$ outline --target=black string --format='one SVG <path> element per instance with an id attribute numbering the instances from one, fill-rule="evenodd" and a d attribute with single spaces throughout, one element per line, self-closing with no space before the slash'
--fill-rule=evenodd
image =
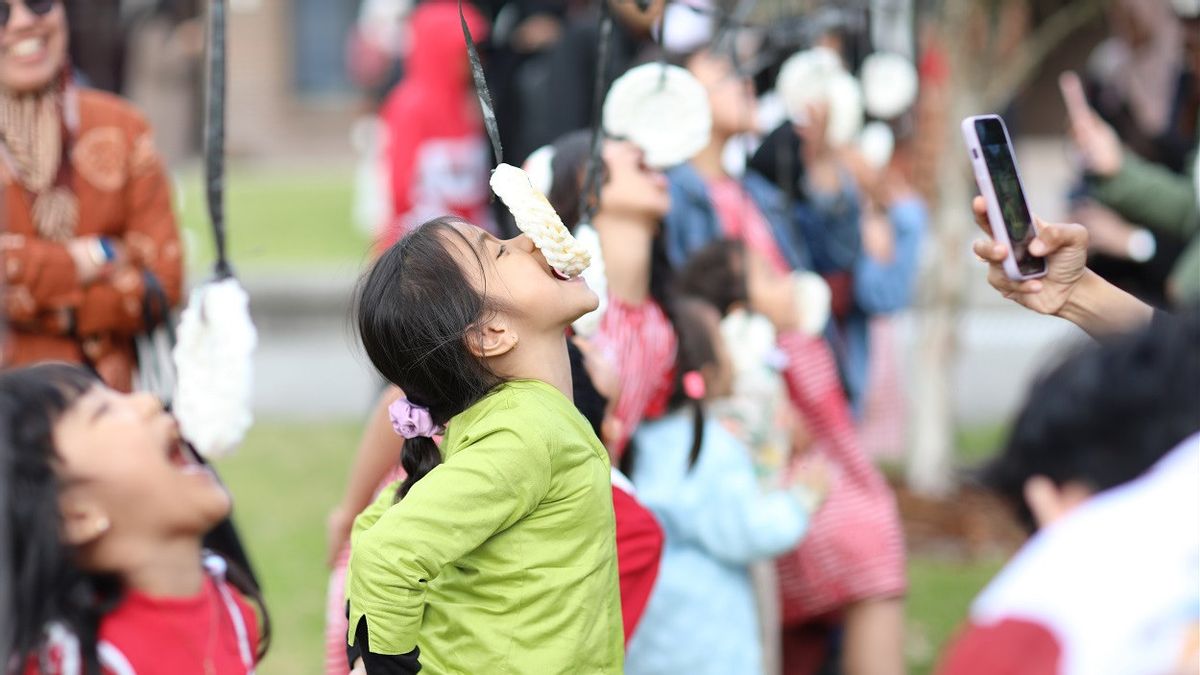
<path id="1" fill-rule="evenodd" d="M 216 279 L 223 279 L 232 276 L 233 272 L 228 259 L 224 206 L 224 185 L 225 167 L 224 148 L 226 117 L 226 24 L 225 0 L 211 0 L 209 7 L 208 80 L 208 94 L 204 140 L 206 176 L 206 196 L 216 255 L 215 272 Z"/>
<path id="2" fill-rule="evenodd" d="M 476 44 L 472 36 L 463 12 L 462 0 L 458 0 L 458 8 L 462 30 L 467 46 L 468 55 L 477 96 L 480 105 L 485 127 L 493 148 L 497 165 L 503 162 L 503 153 L 493 101 L 488 87 Z"/>
<path id="3" fill-rule="evenodd" d="M 580 204 L 579 223 L 590 223 L 599 206 L 601 187 L 599 172 L 603 139 L 602 120 L 603 103 L 606 91 L 606 81 L 613 22 L 606 0 L 599 2 L 599 41 L 592 107 L 590 150 Z"/>

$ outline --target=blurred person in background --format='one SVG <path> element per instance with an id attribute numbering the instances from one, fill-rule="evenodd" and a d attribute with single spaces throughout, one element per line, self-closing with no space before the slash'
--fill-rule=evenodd
<path id="1" fill-rule="evenodd" d="M 126 44 L 126 25 L 122 16 L 126 0 L 63 0 L 70 20 L 69 25 L 68 48 L 71 61 L 77 69 L 81 83 L 86 86 L 119 95 L 123 94 L 127 53 Z"/>
<path id="2" fill-rule="evenodd" d="M 1154 111 L 1129 116 L 1141 121 L 1136 125 L 1115 115 L 1115 120 L 1129 136 L 1129 148 L 1109 123 L 1089 104 L 1078 76 L 1066 72 L 1059 80 L 1067 107 L 1070 132 L 1080 153 L 1084 175 L 1084 193 L 1090 200 L 1077 209 L 1075 216 L 1093 231 L 1094 249 L 1116 259 L 1151 264 L 1149 269 L 1134 268 L 1132 284 L 1122 276 L 1128 267 L 1108 265 L 1105 259 L 1097 260 L 1097 270 L 1156 303 L 1191 303 L 1200 297 L 1200 210 L 1197 205 L 1194 163 L 1200 106 L 1195 74 L 1200 71 L 1200 8 L 1185 14 L 1177 6 L 1179 31 L 1165 31 L 1164 39 L 1182 31 L 1182 56 L 1177 77 L 1154 90 L 1147 90 L 1156 79 L 1135 73 L 1127 78 L 1147 83 L 1138 88 L 1128 85 L 1129 109 Z M 1112 92 L 1099 91 L 1097 103 L 1111 106 Z M 1169 268 L 1164 289 L 1155 282 L 1157 273 Z M 1141 47 L 1144 51 L 1160 49 L 1144 35 Z M 1140 17 L 1150 9 L 1140 5 L 1130 16 Z M 1149 26 L 1149 19 L 1128 22 L 1133 26 Z M 1187 242 L 1176 259 L 1178 242 Z M 1151 158 L 1138 155 L 1138 147 Z"/>
<path id="3" fill-rule="evenodd" d="M 929 214 L 925 203 L 908 180 L 897 156 L 886 166 L 874 169 L 855 149 L 849 151 L 848 165 L 853 166 L 861 187 L 861 224 L 862 250 L 852 270 L 853 304 L 841 326 L 846 354 L 843 372 L 851 392 L 857 392 L 855 411 L 865 451 L 870 457 L 899 459 L 905 451 L 907 440 L 906 403 L 901 384 L 900 354 L 893 317 L 911 306 L 915 298 L 921 253 L 929 223 Z"/>
<path id="4" fill-rule="evenodd" d="M 973 603 L 968 625 L 949 648 L 939 671 L 942 675 L 1028 673 L 1147 674 L 1196 672 L 1200 651 L 1200 497 L 1195 488 L 1200 464 L 1200 316 L 1194 308 L 1176 319 L 1156 322 L 1130 334 L 1108 337 L 1072 356 L 1043 376 L 1033 387 L 1003 453 L 985 469 L 982 481 L 1010 503 L 1028 526 L 1039 529 Z"/>
<path id="5" fill-rule="evenodd" d="M 494 15 L 494 30 L 491 38 L 485 67 L 493 97 L 501 141 L 509 160 L 519 166 L 538 145 L 528 145 L 537 141 L 530 133 L 552 123 L 561 112 L 549 102 L 558 100 L 553 96 L 547 96 L 550 74 L 554 67 L 554 55 L 560 44 L 573 3 L 562 0 L 493 0 L 481 2 L 480 7 Z M 543 142 L 550 142 L 554 137 L 548 137 Z"/>
<path id="6" fill-rule="evenodd" d="M 756 328 L 728 341 L 739 346 L 734 359 L 744 362 L 763 338 L 769 349 L 743 368 L 731 398 L 712 407 L 726 428 L 752 449 L 764 490 L 785 480 L 797 462 L 813 458 L 827 462 L 834 476 L 826 503 L 814 514 L 808 533 L 798 546 L 777 558 L 779 615 L 775 617 L 760 597 L 760 615 L 763 621 L 774 620 L 764 642 L 782 646 L 782 673 L 800 675 L 828 672 L 874 675 L 903 672 L 904 596 L 907 587 L 903 535 L 894 495 L 885 479 L 863 451 L 830 347 L 821 336 L 804 332 L 792 282 L 740 241 L 720 240 L 697 252 L 680 273 L 680 292 L 705 298 L 723 312 L 726 335 L 760 317 L 767 322 L 766 332 Z M 770 461 L 770 443 L 785 445 L 783 460 Z M 800 421 L 807 427 L 808 442 L 802 445 L 795 439 Z M 782 396 L 785 410 L 778 410 L 778 397 Z M 754 410 L 776 411 L 755 415 Z"/>
<path id="7" fill-rule="evenodd" d="M 751 81 L 739 74 L 728 55 L 704 49 L 677 59 L 705 87 L 712 112 L 712 134 L 709 144 L 695 158 L 668 171 L 672 195 L 672 208 L 663 222 L 671 262 L 680 268 L 691 254 L 713 241 L 724 238 L 738 239 L 767 260 L 781 273 L 811 269 L 813 265 L 809 234 L 857 241 L 858 215 L 817 223 L 789 211 L 784 195 L 756 169 L 750 167 L 740 179 L 729 175 L 721 161 L 727 142 L 738 134 L 755 132 L 757 106 Z M 831 153 L 822 160 L 834 161 Z"/>
<path id="8" fill-rule="evenodd" d="M 430 0 L 419 5 L 410 16 L 407 31 L 408 39 L 403 78 L 390 94 L 381 111 L 384 128 L 382 141 L 384 166 L 389 175 L 391 210 L 378 241 L 381 250 L 401 238 L 409 229 L 432 218 L 449 214 L 459 216 L 486 229 L 493 229 L 488 181 L 492 158 L 484 133 L 481 111 L 474 89 L 457 3 L 450 0 Z M 475 7 L 465 2 L 461 7 L 475 41 L 486 40 L 489 28 L 485 19 Z"/>
<path id="9" fill-rule="evenodd" d="M 1065 360 L 1034 385 L 1002 455 L 987 466 L 982 479 L 1010 503 L 1027 527 L 1040 529 L 972 605 L 969 624 L 948 649 L 938 672 L 944 675 L 1027 673 L 1194 673 L 1200 654 L 1200 581 L 1195 562 L 1200 553 L 1200 510 L 1195 485 L 1200 456 L 1200 306 L 1193 305 L 1176 318 L 1159 312 L 1087 269 L 1088 230 L 1080 225 L 1037 221 L 1038 235 L 1028 249 L 1047 261 L 1047 274 L 1041 279 L 1013 282 L 1002 270 L 1008 247 L 991 240 L 985 200 L 977 196 L 971 205 L 977 223 L 989 238 L 975 242 L 974 251 L 988 266 L 988 282 L 1005 297 L 1033 311 L 1069 320 L 1100 341 Z"/>
<path id="10" fill-rule="evenodd" d="M 1184 176 L 1192 173 L 1187 163 L 1196 145 L 1196 127 L 1200 90 L 1196 85 L 1196 72 L 1184 40 L 1196 32 L 1173 10 L 1169 0 L 1121 0 L 1108 7 L 1112 35 L 1094 49 L 1082 74 L 1085 93 L 1099 116 L 1112 127 L 1130 153 Z M 1177 232 L 1145 228 L 1141 222 L 1132 222 L 1094 197 L 1082 182 L 1072 199 L 1072 219 L 1085 224 L 1090 232 L 1091 253 L 1090 266 L 1099 274 L 1157 306 L 1167 306 L 1166 282 L 1188 239 Z"/>
<path id="11" fill-rule="evenodd" d="M 1061 82 L 1069 113 L 1071 135 L 1079 148 L 1084 166 L 1087 194 L 1127 221 L 1139 224 L 1151 231 L 1174 235 L 1189 241 L 1185 250 L 1174 264 L 1167 282 L 1166 298 L 1173 303 L 1188 303 L 1200 299 L 1200 214 L 1195 181 L 1192 176 L 1174 173 L 1162 165 L 1151 163 L 1126 150 L 1112 128 L 1096 115 L 1085 100 L 1077 77 L 1072 73 L 1065 73 Z M 1143 230 L 1126 228 L 1126 246 L 1132 257 L 1148 260 L 1150 256 L 1138 255 L 1136 249 L 1148 249 L 1152 257 L 1155 244 L 1154 236 Z M 1138 244 L 1138 234 L 1150 242 Z"/>
<path id="12" fill-rule="evenodd" d="M 385 166 L 383 140 L 387 137 L 379 111 L 387 96 L 402 77 L 404 52 L 407 41 L 407 18 L 412 8 L 410 0 L 365 0 L 360 7 L 358 17 L 346 40 L 346 58 L 348 74 L 361 93 L 361 108 L 350 129 L 350 142 L 357 156 L 351 217 L 358 231 L 375 240 L 391 219 L 390 170 Z"/>
<path id="13" fill-rule="evenodd" d="M 0 244 L 5 279 L 4 304 L 7 333 L 4 340 L 3 367 L 11 367 L 50 359 L 88 365 L 114 390 L 130 391 L 136 365 L 134 336 L 166 318 L 166 310 L 178 302 L 182 284 L 182 253 L 166 173 L 155 148 L 150 127 L 137 111 L 117 97 L 74 85 L 67 55 L 68 27 L 63 5 L 56 0 L 27 0 L 0 5 L 0 144 L 0 182 L 5 225 Z"/>
<path id="14" fill-rule="evenodd" d="M 597 209 L 590 223 L 598 235 L 607 285 L 607 306 L 593 335 L 588 339 L 597 352 L 616 368 L 621 386 L 604 441 L 617 466 L 627 445 L 643 419 L 659 417 L 666 412 L 666 405 L 672 391 L 677 334 L 671 315 L 671 270 L 665 258 L 660 222 L 671 205 L 664 174 L 645 167 L 641 150 L 629 141 L 603 140 L 597 180 L 601 182 Z M 580 224 L 580 204 L 590 151 L 591 133 L 583 129 L 567 135 L 553 143 L 552 184 L 547 198 L 569 228 L 575 231 Z"/>
<path id="15" fill-rule="evenodd" d="M 709 403 L 733 394 L 734 360 L 721 332 L 719 311 L 704 300 L 686 298 L 676 302 L 675 317 L 680 329 L 675 382 L 667 416 L 642 423 L 627 454 L 632 478 L 642 500 L 659 515 L 667 534 L 663 564 L 641 628 L 630 645 L 624 669 L 628 674 L 719 673 L 764 673 L 764 656 L 756 619 L 756 600 L 751 578 L 751 563 L 770 560 L 796 546 L 806 532 L 828 489 L 829 467 L 819 462 L 797 466 L 790 476 L 763 490 L 750 450 L 709 413 Z"/>
<path id="16" fill-rule="evenodd" d="M 549 71 L 539 78 L 530 78 L 520 93 L 522 104 L 521 128 L 518 134 L 518 146 L 524 153 L 554 142 L 567 133 L 590 126 L 592 122 L 600 39 L 596 10 L 592 3 L 568 3 L 569 11 L 562 32 L 562 36 L 550 50 L 547 59 Z M 652 29 L 663 13 L 666 0 L 651 0 L 644 12 L 634 0 L 606 0 L 613 15 L 613 29 L 602 91 L 607 92 L 612 82 L 635 64 L 642 53 L 654 45 Z"/>
<path id="17" fill-rule="evenodd" d="M 126 76 L 126 95 L 144 111 L 155 128 L 158 149 L 168 166 L 175 167 L 198 154 L 202 145 L 203 98 L 205 31 L 200 0 L 143 0 L 139 3 L 129 3 L 124 11 L 128 28 Z"/>

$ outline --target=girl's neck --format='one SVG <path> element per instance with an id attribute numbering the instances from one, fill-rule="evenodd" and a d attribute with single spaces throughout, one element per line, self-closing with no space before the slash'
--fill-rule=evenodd
<path id="1" fill-rule="evenodd" d="M 496 371 L 508 379 L 526 379 L 542 381 L 556 388 L 569 400 L 573 402 L 573 386 L 569 354 L 567 349 L 565 328 L 556 335 L 522 335 L 517 346 L 494 365 Z"/>
<path id="2" fill-rule="evenodd" d="M 655 224 L 599 213 L 594 218 L 594 225 L 600 239 L 604 262 L 609 294 L 627 304 L 636 306 L 646 302 L 650 293 L 651 261 Z"/>
<path id="3" fill-rule="evenodd" d="M 724 168 L 723 159 L 724 149 L 730 137 L 728 134 L 719 133 L 715 129 L 708 145 L 691 160 L 692 165 L 701 176 L 707 179 L 719 179 L 729 177 Z"/>
<path id="4" fill-rule="evenodd" d="M 122 574 L 123 583 L 129 589 L 151 597 L 164 598 L 184 598 L 194 596 L 200 592 L 203 586 L 204 572 L 201 559 L 202 548 L 199 537 L 189 536 L 166 542 L 150 544 L 144 554 Z"/>

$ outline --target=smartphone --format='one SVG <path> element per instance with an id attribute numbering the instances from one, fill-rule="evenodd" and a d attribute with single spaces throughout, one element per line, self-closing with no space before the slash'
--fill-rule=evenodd
<path id="1" fill-rule="evenodd" d="M 994 240 L 1007 246 L 1010 252 L 1002 264 L 1006 273 L 1011 280 L 1024 280 L 1042 277 L 1046 274 L 1046 260 L 1031 255 L 1028 250 L 1029 244 L 1036 238 L 1037 234 L 1023 189 L 1009 135 L 1002 119 L 997 115 L 973 116 L 963 120 L 961 127 L 979 189 L 986 202 Z"/>

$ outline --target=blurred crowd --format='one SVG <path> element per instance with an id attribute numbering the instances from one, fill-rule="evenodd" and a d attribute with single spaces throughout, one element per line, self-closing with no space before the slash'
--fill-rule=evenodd
<path id="1" fill-rule="evenodd" d="M 946 85 L 946 55 L 860 9 L 826 8 L 761 24 L 721 2 L 365 0 L 347 45 L 351 73 L 367 101 L 354 133 L 360 157 L 355 216 L 375 237 L 375 260 L 356 292 L 358 335 L 386 385 L 365 427 L 343 498 L 328 517 L 327 673 L 576 669 L 638 673 L 904 673 L 906 552 L 895 496 L 877 461 L 904 452 L 907 416 L 894 316 L 912 306 L 931 218 L 918 173 L 920 144 L 922 91 Z M 229 513 L 229 498 L 183 440 L 144 376 L 165 365 L 164 332 L 182 293 L 182 254 L 164 166 L 145 120 L 130 103 L 93 87 L 120 90 L 123 65 L 67 50 L 69 32 L 103 25 L 104 2 L 68 14 L 57 0 L 0 3 L 0 197 L 6 333 L 0 391 L 5 560 L 7 672 L 153 672 L 250 673 L 269 642 L 269 622 Z M 982 240 L 974 249 L 999 293 L 1032 311 L 1071 320 L 1097 339 L 1040 379 L 983 479 L 1036 534 L 979 599 L 943 663 L 943 673 L 1196 673 L 1200 651 L 1200 527 L 1195 480 L 1200 424 L 1200 222 L 1195 151 L 1200 110 L 1200 3 L 1118 0 L 1109 7 L 1112 32 L 1080 72 L 1060 78 L 1078 177 L 1071 196 L 1073 225 L 1041 222 L 1031 252 L 1048 260 L 1045 278 L 1016 283 L 1003 275 L 1004 247 Z M 493 198 L 489 175 L 499 159 L 522 168 L 591 258 L 584 285 L 571 281 L 520 225 L 519 207 Z M 195 75 L 203 36 L 193 3 L 139 5 L 140 40 L 179 49 L 146 65 Z M 991 226 L 978 199 L 974 216 L 985 234 Z"/>

